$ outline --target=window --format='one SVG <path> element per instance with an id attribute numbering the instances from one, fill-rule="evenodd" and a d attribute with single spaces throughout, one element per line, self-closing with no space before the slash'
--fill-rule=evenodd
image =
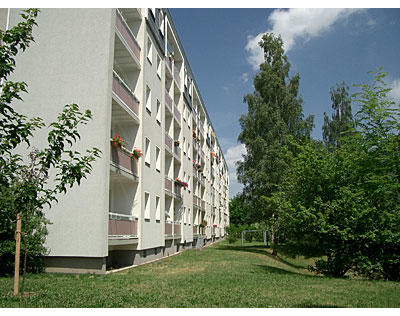
<path id="1" fill-rule="evenodd" d="M 187 214 L 188 218 L 187 220 L 190 226 L 191 223 L 191 211 L 189 207 L 188 209 L 188 216 Z"/>
<path id="2" fill-rule="evenodd" d="M 146 164 L 150 166 L 151 160 L 150 142 L 151 141 L 147 138 L 146 138 L 145 143 L 145 164 Z"/>
<path id="3" fill-rule="evenodd" d="M 159 14 L 159 22 L 160 28 L 159 28 L 162 35 L 163 37 L 164 35 L 164 15 L 162 11 L 160 11 Z"/>
<path id="4" fill-rule="evenodd" d="M 157 53 L 157 74 L 159 78 L 160 80 L 161 78 L 161 60 L 159 56 L 158 55 Z"/>
<path id="5" fill-rule="evenodd" d="M 188 159 L 190 160 L 190 156 L 191 146 L 189 142 L 189 140 L 187 144 L 188 146 L 187 151 L 188 155 Z"/>
<path id="6" fill-rule="evenodd" d="M 183 137 L 183 150 L 185 156 L 186 154 L 186 139 L 187 138 Z"/>
<path id="7" fill-rule="evenodd" d="M 161 153 L 160 149 L 156 146 L 156 170 L 160 172 L 161 168 Z"/>
<path id="8" fill-rule="evenodd" d="M 151 90 L 146 84 L 146 110 L 151 113 Z"/>
<path id="9" fill-rule="evenodd" d="M 144 210 L 144 219 L 150 219 L 150 194 L 147 192 L 145 192 Z"/>
<path id="10" fill-rule="evenodd" d="M 189 193 L 191 189 L 190 180 L 190 176 L 188 176 L 188 189 Z"/>
<path id="11" fill-rule="evenodd" d="M 147 57 L 148 61 L 152 64 L 153 63 L 152 58 L 152 43 L 150 37 L 147 37 Z"/>
<path id="12" fill-rule="evenodd" d="M 156 210 L 155 219 L 156 221 L 160 221 L 161 217 L 161 208 L 160 197 L 158 196 L 157 195 L 155 200 L 156 204 Z"/>
<path id="13" fill-rule="evenodd" d="M 186 120 L 186 106 L 187 105 L 183 104 L 183 118 L 185 122 Z"/>
<path id="14" fill-rule="evenodd" d="M 159 100 L 157 98 L 157 105 L 156 120 L 160 125 L 161 123 L 161 104 Z"/>
<path id="15" fill-rule="evenodd" d="M 183 216 L 184 224 L 186 224 L 186 207 L 183 207 Z"/>

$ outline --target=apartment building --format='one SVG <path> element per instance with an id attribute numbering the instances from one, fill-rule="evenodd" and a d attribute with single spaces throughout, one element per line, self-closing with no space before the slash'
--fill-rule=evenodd
<path id="1" fill-rule="evenodd" d="M 59 198 L 59 202 L 45 212 L 51 223 L 46 244 L 49 250 L 45 263 L 48 272 L 74 272 L 106 273 L 106 269 L 138 264 L 173 254 L 187 248 L 198 247 L 225 237 L 229 218 L 229 185 L 228 170 L 212 124 L 168 9 L 122 9 L 42 9 L 37 20 L 38 26 L 34 30 L 35 41 L 27 51 L 19 55 L 13 80 L 24 80 L 28 85 L 29 94 L 24 96 L 24 102 L 15 105 L 26 114 L 39 116 L 51 123 L 65 104 L 76 103 L 83 109 L 90 108 L 95 119 L 80 129 L 81 139 L 73 149 L 80 151 L 96 146 L 102 151 L 102 157 L 94 163 L 92 172 L 86 180 Z M 6 15 L 6 28 L 15 25 L 20 19 L 18 9 L 9 9 Z M 34 139 L 33 146 L 41 147 L 47 137 L 42 130 Z M 121 145 L 114 137 L 123 139 Z"/>

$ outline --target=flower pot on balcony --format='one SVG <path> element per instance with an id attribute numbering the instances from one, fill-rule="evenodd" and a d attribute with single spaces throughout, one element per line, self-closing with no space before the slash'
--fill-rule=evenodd
<path id="1" fill-rule="evenodd" d="M 136 146 L 131 154 L 131 157 L 137 159 L 139 159 L 143 154 L 140 149 L 137 149 Z"/>
<path id="2" fill-rule="evenodd" d="M 121 144 L 115 141 L 113 141 L 112 140 L 111 145 L 116 148 L 121 148 Z"/>
<path id="3" fill-rule="evenodd" d="M 124 142 L 121 136 L 116 133 L 112 138 L 111 141 L 112 146 L 117 147 L 115 148 L 120 148 L 123 144 Z"/>

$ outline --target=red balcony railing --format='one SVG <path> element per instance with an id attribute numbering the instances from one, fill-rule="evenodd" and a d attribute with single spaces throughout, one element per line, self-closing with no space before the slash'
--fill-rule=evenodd
<path id="1" fill-rule="evenodd" d="M 139 61 L 140 63 L 140 53 L 141 49 L 130 29 L 129 27 L 117 9 L 116 27 L 128 45 Z"/>
<path id="2" fill-rule="evenodd" d="M 165 235 L 172 235 L 172 225 L 174 224 L 170 223 L 165 223 Z"/>
<path id="3" fill-rule="evenodd" d="M 181 233 L 181 224 L 179 223 L 174 223 L 174 235 L 180 235 Z"/>
<path id="4" fill-rule="evenodd" d="M 172 194 L 172 180 L 167 177 L 165 177 L 165 189 L 171 192 Z"/>
<path id="5" fill-rule="evenodd" d="M 132 218 L 131 216 L 121 215 L 115 214 L 117 218 L 116 219 L 112 218 L 109 219 L 109 222 L 108 235 L 127 236 L 127 235 L 132 236 L 137 236 L 137 220 Z"/>
<path id="6" fill-rule="evenodd" d="M 173 141 L 171 137 L 166 133 L 165 134 L 165 144 L 168 149 L 172 152 L 172 145 Z"/>
<path id="7" fill-rule="evenodd" d="M 119 166 L 123 167 L 128 170 L 137 177 L 138 172 L 137 171 L 137 159 L 134 158 L 129 154 L 122 150 L 121 148 L 111 145 L 111 161 L 115 164 Z"/>
<path id="8" fill-rule="evenodd" d="M 130 88 L 126 86 L 126 85 L 120 77 L 114 72 L 112 90 L 138 117 L 139 115 L 139 102 L 134 95 Z"/>

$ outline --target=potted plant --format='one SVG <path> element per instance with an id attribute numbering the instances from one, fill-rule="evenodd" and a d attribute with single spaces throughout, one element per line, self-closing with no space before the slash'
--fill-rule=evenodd
<path id="1" fill-rule="evenodd" d="M 133 152 L 132 150 L 131 156 L 132 158 L 139 159 L 143 154 L 139 148 L 138 150 L 135 146 Z"/>
<path id="2" fill-rule="evenodd" d="M 177 184 L 184 187 L 184 188 L 188 187 L 188 183 L 183 181 L 178 178 L 176 178 L 174 179 Z"/>
<path id="3" fill-rule="evenodd" d="M 116 147 L 120 148 L 124 143 L 124 142 L 121 136 L 116 133 L 112 138 L 111 142 L 114 147 Z"/>
<path id="4" fill-rule="evenodd" d="M 194 129 L 192 130 L 193 134 L 193 138 L 195 138 L 196 140 L 197 136 L 197 135 Z"/>
<path id="5" fill-rule="evenodd" d="M 174 142 L 174 146 L 179 147 L 180 142 L 178 141 L 180 140 L 175 140 Z"/>

